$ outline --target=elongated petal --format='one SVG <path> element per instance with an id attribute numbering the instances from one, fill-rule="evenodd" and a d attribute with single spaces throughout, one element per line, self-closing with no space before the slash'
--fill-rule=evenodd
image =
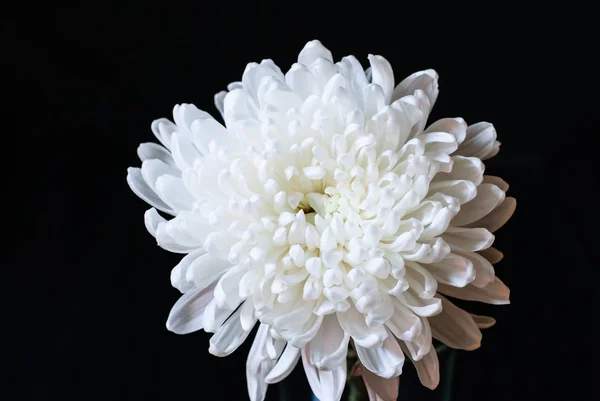
<path id="1" fill-rule="evenodd" d="M 438 282 L 456 287 L 463 287 L 472 282 L 476 277 L 476 271 L 471 260 L 461 255 L 454 253 L 450 253 L 440 262 L 424 265 L 432 275 L 436 278 Z"/>
<path id="2" fill-rule="evenodd" d="M 204 250 L 200 249 L 192 252 L 187 255 L 172 269 L 170 277 L 172 286 L 176 288 L 183 293 L 187 292 L 195 287 L 193 281 L 188 281 L 187 277 L 187 273 L 190 267 L 195 261 L 206 253 Z M 215 280 L 210 281 L 206 284 L 208 285 L 196 286 L 201 290 L 206 287 Z"/>
<path id="3" fill-rule="evenodd" d="M 363 367 L 361 370 L 361 374 L 369 395 L 371 401 L 396 401 L 398 397 L 399 387 L 399 377 L 397 376 L 388 379 L 380 377 Z"/>
<path id="4" fill-rule="evenodd" d="M 473 314 L 472 313 L 470 314 L 474 321 L 480 329 L 485 329 L 491 327 L 495 325 L 496 321 L 495 319 L 491 317 Z"/>
<path id="5" fill-rule="evenodd" d="M 461 206 L 460 212 L 455 216 L 451 223 L 454 226 L 462 226 L 476 222 L 486 216 L 505 200 L 505 192 L 493 184 L 480 184 L 477 189 L 477 196 L 469 202 Z M 476 227 L 484 227 L 480 224 L 477 224 Z"/>
<path id="6" fill-rule="evenodd" d="M 379 376 L 385 379 L 401 375 L 404 359 L 404 355 L 394 336 L 388 333 L 388 337 L 383 342 L 382 347 L 365 348 L 355 344 L 355 348 L 358 356 L 365 368 Z"/>
<path id="7" fill-rule="evenodd" d="M 443 309 L 441 313 L 433 317 L 428 318 L 433 337 L 441 341 L 450 347 L 455 349 L 472 350 L 480 348 L 482 335 L 477 325 L 469 313 L 457 307 L 444 297 L 440 296 L 442 301 Z"/>
<path id="8" fill-rule="evenodd" d="M 130 167 L 128 169 L 127 182 L 134 193 L 143 200 L 155 208 L 169 214 L 174 215 L 175 214 L 171 207 L 166 204 L 146 182 L 142 176 L 141 169 Z"/>
<path id="9" fill-rule="evenodd" d="M 275 364 L 275 360 L 271 359 L 267 354 L 266 345 L 268 338 L 269 326 L 261 323 L 249 352 L 246 364 L 246 374 L 249 396 L 251 401 L 263 401 L 266 395 L 268 385 L 265 380 L 266 376 Z"/>
<path id="10" fill-rule="evenodd" d="M 406 345 L 402 342 L 399 343 L 407 356 L 409 356 L 415 367 L 419 378 L 422 385 L 432 390 L 434 390 L 439 384 L 440 378 L 438 354 L 433 346 L 428 353 L 419 360 L 414 360 L 411 355 L 411 353 Z"/>
<path id="11" fill-rule="evenodd" d="M 509 299 L 510 291 L 508 287 L 497 277 L 496 277 L 493 282 L 482 288 L 476 287 L 472 285 L 468 285 L 463 288 L 459 288 L 448 286 L 441 283 L 438 287 L 438 291 L 443 294 L 456 298 L 466 300 L 477 301 L 492 304 L 501 305 L 510 303 Z"/>
<path id="12" fill-rule="evenodd" d="M 486 228 L 490 232 L 494 232 L 501 228 L 512 216 L 516 208 L 516 199 L 512 197 L 507 197 L 503 202 L 488 214 L 480 219 L 467 226 L 470 227 L 479 227 Z"/>
<path id="13" fill-rule="evenodd" d="M 177 334 L 185 334 L 197 331 L 203 328 L 203 319 L 204 311 L 209 302 L 213 299 L 214 285 L 203 289 L 195 289 L 186 293 L 179 298 L 172 308 L 169 314 L 166 325 L 167 329 Z"/>
<path id="14" fill-rule="evenodd" d="M 407 95 L 412 95 L 417 90 L 421 90 L 428 96 L 431 107 L 435 104 L 439 92 L 438 85 L 438 75 L 432 68 L 414 73 L 403 80 L 395 87 L 393 94 L 392 99 L 395 100 Z"/>
<path id="15" fill-rule="evenodd" d="M 313 392 L 320 401 L 340 401 L 344 388 L 346 379 L 347 365 L 344 363 L 332 370 L 321 370 L 310 364 L 310 360 L 309 351 L 305 348 L 303 348 L 301 354 L 304 368 L 310 386 Z"/>
<path id="16" fill-rule="evenodd" d="M 464 141 L 456 152 L 457 155 L 468 156 L 472 156 L 484 160 L 494 155 L 498 150 L 499 144 L 496 140 L 496 132 L 494 127 L 492 124 L 485 122 L 478 123 L 468 127 L 466 137 Z"/>
<path id="17" fill-rule="evenodd" d="M 325 316 L 319 330 L 314 338 L 310 341 L 309 346 L 311 364 L 319 369 L 330 370 L 345 362 L 349 340 L 349 335 L 343 331 L 335 314 L 330 314 Z"/>
<path id="18" fill-rule="evenodd" d="M 243 330 L 240 321 L 240 317 L 241 309 L 236 310 L 229 318 L 216 332 L 210 339 L 210 343 L 209 352 L 215 356 L 222 357 L 229 355 L 237 349 L 246 339 L 250 332 Z"/>
<path id="19" fill-rule="evenodd" d="M 491 246 L 494 240 L 494 235 L 484 228 L 469 228 L 449 227 L 447 231 L 441 237 L 449 244 L 451 248 L 465 252 L 473 252 L 485 249 Z"/>
<path id="20" fill-rule="evenodd" d="M 499 262 L 503 259 L 503 253 L 493 247 L 491 247 L 484 250 L 478 252 L 480 255 L 487 259 L 490 263 L 495 264 Z"/>
<path id="21" fill-rule="evenodd" d="M 386 104 L 391 104 L 392 94 L 394 88 L 394 77 L 392 68 L 389 62 L 384 57 L 376 55 L 369 55 L 368 57 L 371 67 L 372 79 L 372 83 L 378 85 L 382 88 Z"/>
<path id="22" fill-rule="evenodd" d="M 301 350 L 289 344 L 288 344 L 283 352 L 281 356 L 275 365 L 266 377 L 265 381 L 270 384 L 277 383 L 286 378 L 293 370 L 298 362 L 300 358 Z"/>

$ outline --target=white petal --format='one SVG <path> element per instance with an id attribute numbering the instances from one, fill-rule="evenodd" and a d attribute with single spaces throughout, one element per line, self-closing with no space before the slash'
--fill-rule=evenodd
<path id="1" fill-rule="evenodd" d="M 458 145 L 465 140 L 467 125 L 463 118 L 444 118 L 435 122 L 428 127 L 423 133 L 436 132 L 447 132 L 451 134 L 455 137 Z M 430 102 L 433 106 L 434 101 Z"/>
<path id="2" fill-rule="evenodd" d="M 386 329 L 382 326 L 371 328 L 366 325 L 364 315 L 358 311 L 355 307 L 351 307 L 347 312 L 338 312 L 337 314 L 340 325 L 346 333 L 353 337 L 355 343 L 365 347 L 381 346 L 387 335 Z"/>
<path id="3" fill-rule="evenodd" d="M 157 209 L 169 214 L 175 215 L 175 213 L 156 193 L 146 182 L 141 173 L 141 169 L 131 167 L 128 168 L 127 181 L 131 189 L 136 195 L 149 204 Z"/>
<path id="4" fill-rule="evenodd" d="M 491 152 L 497 148 L 496 141 L 496 132 L 494 127 L 492 124 L 485 122 L 479 122 L 481 123 L 474 124 L 468 127 L 466 137 L 464 141 L 460 146 L 456 152 L 457 155 L 476 157 L 484 161 Z"/>
<path id="5" fill-rule="evenodd" d="M 251 331 L 244 331 L 241 326 L 240 317 L 241 309 L 236 310 L 229 318 L 216 332 L 210 339 L 209 344 L 210 342 L 209 352 L 215 356 L 222 357 L 229 355 L 237 349 L 245 340 Z"/>
<path id="6" fill-rule="evenodd" d="M 152 208 L 147 210 L 144 214 L 144 220 L 145 226 L 149 233 L 154 237 L 156 237 L 156 233 L 158 228 L 158 224 L 168 221 L 158 213 L 155 208 Z"/>
<path id="7" fill-rule="evenodd" d="M 439 193 L 451 196 L 457 199 L 462 205 L 472 200 L 477 195 L 477 187 L 473 182 L 466 180 L 445 180 L 443 181 L 432 181 L 429 187 L 429 195 L 433 195 Z"/>
<path id="8" fill-rule="evenodd" d="M 457 307 L 444 297 L 440 296 L 443 305 L 443 309 L 441 313 L 428 319 L 432 332 L 432 336 L 452 348 L 466 350 L 474 350 L 480 347 L 482 336 L 481 332 L 476 324 L 470 314 Z"/>
<path id="9" fill-rule="evenodd" d="M 227 94 L 227 91 L 220 91 L 219 93 L 215 94 L 214 98 L 214 102 L 216 107 L 223 118 L 224 118 L 224 100 Z"/>
<path id="10" fill-rule="evenodd" d="M 410 341 L 420 334 L 422 327 L 421 321 L 419 317 L 413 313 L 410 309 L 397 299 L 393 299 L 394 307 L 394 313 L 390 319 L 386 323 L 387 327 L 398 339 Z"/>
<path id="11" fill-rule="evenodd" d="M 192 167 L 195 159 L 201 156 L 200 154 L 193 145 L 191 140 L 184 136 L 178 133 L 174 133 L 171 138 L 171 153 L 177 167 L 182 171 Z"/>
<path id="12" fill-rule="evenodd" d="M 185 334 L 197 331 L 203 328 L 203 319 L 204 311 L 209 302 L 213 299 L 214 285 L 203 289 L 195 289 L 186 293 L 179 298 L 172 308 L 169 314 L 166 325 L 167 329 L 177 334 Z"/>
<path id="13" fill-rule="evenodd" d="M 398 376 L 387 379 L 380 377 L 363 367 L 361 370 L 361 374 L 369 395 L 371 401 L 396 401 L 398 397 L 399 387 L 399 378 Z"/>
<path id="14" fill-rule="evenodd" d="M 245 266 L 237 266 L 228 270 L 219 280 L 215 289 L 215 298 L 219 307 L 226 308 L 233 310 L 239 305 L 242 300 L 239 294 L 239 284 L 241 279 L 248 270 Z"/>
<path id="15" fill-rule="evenodd" d="M 493 184 L 480 184 L 477 189 L 477 194 L 475 198 L 469 202 L 461 206 L 460 211 L 454 218 L 451 223 L 454 226 L 462 226 L 470 224 L 477 221 L 487 215 L 505 200 L 505 192 Z M 482 227 L 478 223 L 477 227 Z"/>
<path id="16" fill-rule="evenodd" d="M 333 369 L 343 363 L 345 363 L 349 340 L 349 335 L 343 331 L 338 322 L 336 314 L 330 314 L 325 316 L 318 332 L 308 345 L 311 364 L 319 369 L 328 370 Z"/>
<path id="17" fill-rule="evenodd" d="M 407 95 L 412 95 L 417 90 L 421 90 L 428 96 L 431 107 L 435 104 L 439 92 L 438 85 L 438 74 L 432 68 L 414 73 L 403 80 L 395 87 L 393 94 L 392 99 L 395 100 Z"/>
<path id="18" fill-rule="evenodd" d="M 301 353 L 302 357 L 302 361 L 309 384 L 313 392 L 320 401 L 340 401 L 345 386 L 347 367 L 346 363 L 343 363 L 334 369 L 329 371 L 321 370 L 310 364 L 309 355 L 309 351 L 305 348 L 303 348 Z"/>
<path id="19" fill-rule="evenodd" d="M 178 212 L 186 210 L 186 211 L 190 211 L 194 202 L 194 198 L 189 192 L 183 183 L 183 179 L 166 174 L 157 178 L 155 186 L 156 192 L 165 203 L 169 205 L 172 209 Z"/>
<path id="20" fill-rule="evenodd" d="M 432 348 L 432 336 L 430 326 L 427 318 L 421 317 L 421 322 L 423 328 L 421 332 L 414 340 L 410 341 L 405 341 L 406 346 L 410 353 L 411 359 L 416 360 L 420 360 L 429 353 Z"/>
<path id="21" fill-rule="evenodd" d="M 442 237 L 450 246 L 451 248 L 465 252 L 473 252 L 482 250 L 490 247 L 495 239 L 494 235 L 484 228 L 467 228 L 449 227 Z"/>
<path id="22" fill-rule="evenodd" d="M 227 140 L 229 133 L 222 125 L 212 118 L 205 119 L 199 119 L 194 121 L 191 126 L 191 130 L 193 134 L 193 142 L 202 154 L 207 155 L 211 152 L 209 150 L 212 142 L 215 141 L 219 143 Z"/>
<path id="23" fill-rule="evenodd" d="M 175 164 L 173 158 L 167 149 L 155 143 L 143 143 L 138 146 L 137 152 L 138 156 L 142 162 L 146 160 L 156 159 L 160 160 L 166 164 L 171 165 Z"/>
<path id="24" fill-rule="evenodd" d="M 512 197 L 508 197 L 499 205 L 487 215 L 469 225 L 469 227 L 482 227 L 493 233 L 502 227 L 512 216 L 516 208 L 516 199 Z"/>
<path id="25" fill-rule="evenodd" d="M 300 358 L 301 350 L 288 344 L 276 364 L 266 377 L 265 381 L 270 384 L 277 383 L 284 379 L 292 372 Z"/>
<path id="26" fill-rule="evenodd" d="M 434 347 L 424 356 L 420 360 L 416 361 L 413 359 L 409 350 L 404 343 L 401 342 L 400 344 L 405 354 L 409 356 L 415 367 L 419 378 L 422 385 L 433 391 L 439 385 L 440 377 L 438 357 Z"/>
<path id="27" fill-rule="evenodd" d="M 223 308 L 218 307 L 215 299 L 213 298 L 206 307 L 204 313 L 203 320 L 202 324 L 205 332 L 213 333 L 217 331 L 231 314 L 231 310 Z"/>
<path id="28" fill-rule="evenodd" d="M 454 251 L 459 255 L 469 260 L 472 264 L 474 269 L 475 275 L 474 280 L 470 283 L 474 286 L 479 287 L 484 287 L 495 279 L 495 272 L 493 267 L 491 263 L 486 259 L 482 256 L 476 253 L 472 252 L 468 252 Z"/>
<path id="29" fill-rule="evenodd" d="M 499 262 L 503 259 L 503 253 L 493 247 L 491 247 L 484 250 L 478 252 L 480 255 L 487 259 L 490 263 L 495 264 Z"/>
<path id="30" fill-rule="evenodd" d="M 459 288 L 448 286 L 441 284 L 438 287 L 438 291 L 443 294 L 459 299 L 475 301 L 498 305 L 509 304 L 510 290 L 497 276 L 494 281 L 485 287 L 481 288 L 469 285 L 463 288 Z"/>
<path id="31" fill-rule="evenodd" d="M 372 79 L 372 83 L 378 85 L 382 88 L 385 100 L 385 104 L 391 104 L 392 94 L 394 87 L 394 79 L 393 70 L 389 62 L 382 56 L 369 54 L 368 58 L 371 66 Z"/>
<path id="32" fill-rule="evenodd" d="M 171 137 L 172 133 L 177 131 L 177 126 L 172 122 L 165 118 L 159 118 L 161 119 L 154 120 L 151 125 L 151 129 L 154 134 L 161 143 L 168 149 L 170 149 Z"/>
<path id="33" fill-rule="evenodd" d="M 456 156 L 452 156 L 453 163 L 451 172 L 447 173 L 443 172 L 437 173 L 433 180 L 433 181 L 458 180 L 466 180 L 471 182 L 476 185 L 481 185 L 483 178 L 483 174 L 485 167 L 480 159 L 472 157 Z"/>
<path id="34" fill-rule="evenodd" d="M 333 57 L 331 51 L 324 47 L 319 40 L 312 40 L 307 43 L 301 51 L 298 56 L 298 63 L 306 65 L 312 64 L 315 61 L 320 57 L 325 59 L 333 63 Z"/>
<path id="35" fill-rule="evenodd" d="M 194 260 L 191 263 L 185 274 L 186 280 L 194 283 L 196 287 L 203 288 L 214 282 L 216 280 L 226 271 L 231 267 L 231 263 L 225 260 L 212 256 L 204 251 L 204 254 L 198 257 Z"/>
<path id="36" fill-rule="evenodd" d="M 442 261 L 426 265 L 422 265 L 437 279 L 438 282 L 456 287 L 463 287 L 472 282 L 476 277 L 476 271 L 471 260 L 461 255 L 454 253 L 449 253 Z"/>
<path id="37" fill-rule="evenodd" d="M 360 360 L 364 367 L 379 376 L 387 379 L 392 377 L 399 376 L 402 372 L 402 368 L 404 361 L 404 355 L 397 341 L 392 334 L 388 332 L 388 336 L 384 341 L 381 347 L 365 348 L 355 344 L 355 349 Z"/>
<path id="38" fill-rule="evenodd" d="M 258 330 L 255 338 L 249 352 L 246 365 L 246 374 L 249 396 L 251 401 L 263 401 L 266 395 L 268 384 L 264 381 L 267 375 L 276 362 L 266 354 L 266 343 L 268 339 L 269 325 L 261 324 Z"/>
<path id="39" fill-rule="evenodd" d="M 206 253 L 204 250 L 200 249 L 192 252 L 187 255 L 172 269 L 170 277 L 172 286 L 185 293 L 195 287 L 193 281 L 187 281 L 187 273 L 190 267 L 194 261 Z M 199 286 L 196 288 L 201 289 L 206 288 L 213 280 L 205 285 Z"/>

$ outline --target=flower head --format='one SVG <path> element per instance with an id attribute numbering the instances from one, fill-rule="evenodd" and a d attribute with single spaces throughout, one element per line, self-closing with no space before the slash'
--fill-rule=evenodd
<path id="1" fill-rule="evenodd" d="M 252 400 L 263 400 L 268 384 L 283 380 L 301 358 L 314 393 L 323 401 L 340 399 L 345 382 L 347 349 L 351 342 L 364 368 L 381 379 L 376 383 L 397 383 L 406 354 L 416 366 L 423 384 L 434 389 L 439 380 L 432 336 L 454 348 L 473 350 L 480 345 L 480 329 L 490 320 L 464 312 L 441 295 L 498 304 L 508 303 L 509 289 L 496 277 L 492 266 L 502 255 L 491 247 L 495 232 L 514 212 L 515 200 L 505 197 L 506 183 L 499 178 L 485 175 L 483 161 L 499 152 L 494 126 L 485 122 L 468 126 L 462 118 L 444 118 L 425 128 L 428 115 L 438 95 L 438 76 L 432 69 L 414 73 L 395 86 L 392 68 L 382 56 L 369 55 L 370 68 L 365 71 L 357 59 L 351 55 L 334 64 L 331 52 L 317 40 L 308 42 L 285 75 L 271 60 L 248 64 L 240 82 L 234 82 L 214 98 L 225 125 L 190 104 L 176 105 L 172 122 L 163 118 L 152 122 L 152 130 L 163 146 L 147 142 L 138 148 L 142 168 L 130 168 L 127 179 L 133 191 L 153 207 L 144 214 L 147 229 L 164 249 L 186 255 L 171 273 L 172 284 L 182 292 L 167 321 L 167 328 L 181 334 L 203 329 L 212 333 L 209 352 L 220 357 L 232 353 L 260 323 L 247 362 L 248 388 Z"/>

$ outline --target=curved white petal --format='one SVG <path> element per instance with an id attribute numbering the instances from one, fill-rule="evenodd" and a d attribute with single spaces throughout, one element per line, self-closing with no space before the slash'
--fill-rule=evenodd
<path id="1" fill-rule="evenodd" d="M 243 330 L 240 321 L 240 316 L 241 310 L 239 309 L 233 313 L 215 333 L 210 339 L 210 343 L 209 352 L 214 355 L 219 357 L 223 357 L 228 355 L 235 351 L 246 339 L 250 332 Z"/>
<path id="2" fill-rule="evenodd" d="M 447 231 L 441 236 L 450 246 L 453 249 L 465 252 L 471 252 L 480 251 L 490 247 L 492 244 L 495 238 L 493 234 L 484 228 L 469 228 L 449 227 Z"/>
<path id="3" fill-rule="evenodd" d="M 424 266 L 436 279 L 438 282 L 456 287 L 463 287 L 475 280 L 476 276 L 476 270 L 471 260 L 461 255 L 454 253 L 450 253 L 440 262 L 429 264 Z"/>
<path id="4" fill-rule="evenodd" d="M 176 288 L 184 294 L 195 287 L 201 290 L 205 288 L 214 281 L 214 279 L 206 283 L 206 285 L 195 286 L 193 281 L 188 280 L 188 271 L 195 261 L 201 257 L 206 253 L 203 249 L 199 249 L 188 254 L 172 269 L 170 277 L 172 286 Z"/>
<path id="5" fill-rule="evenodd" d="M 341 398 L 345 384 L 346 379 L 347 365 L 344 363 L 332 370 L 321 370 L 312 365 L 310 361 L 309 351 L 305 348 L 303 348 L 301 354 L 304 368 L 310 386 L 313 392 L 320 401 L 339 401 Z"/>
<path id="6" fill-rule="evenodd" d="M 266 383 L 272 384 L 277 383 L 286 378 L 292 371 L 295 367 L 300 358 L 301 350 L 289 344 L 288 344 L 276 364 L 268 374 L 265 379 Z"/>
<path id="7" fill-rule="evenodd" d="M 461 206 L 460 212 L 455 216 L 451 223 L 454 226 L 464 226 L 475 222 L 486 216 L 505 200 L 505 192 L 493 184 L 482 184 L 477 187 L 477 196 L 469 202 Z M 476 226 L 481 227 L 481 225 Z"/>
<path id="8" fill-rule="evenodd" d="M 172 215 L 176 214 L 156 193 L 146 182 L 141 173 L 141 169 L 130 167 L 129 169 L 128 167 L 127 182 L 132 191 L 139 197 L 147 203 L 159 210 Z"/>
<path id="9" fill-rule="evenodd" d="M 213 299 L 214 285 L 203 289 L 194 289 L 182 295 L 173 306 L 169 314 L 166 324 L 167 329 L 177 334 L 185 334 L 197 331 L 203 328 L 203 323 L 204 311 L 209 302 Z"/>
<path id="10" fill-rule="evenodd" d="M 331 51 L 324 47 L 322 43 L 318 40 L 312 40 L 307 43 L 301 51 L 298 56 L 298 63 L 302 64 L 307 65 L 311 64 L 319 58 L 323 58 L 329 61 L 329 62 L 333 62 L 333 59 Z"/>
<path id="11" fill-rule="evenodd" d="M 310 342 L 308 346 L 311 364 L 319 369 L 328 370 L 333 369 L 343 363 L 345 363 L 349 340 L 349 335 L 343 331 L 338 322 L 337 316 L 334 314 L 325 315 L 319 330 L 315 336 Z"/>
<path id="12" fill-rule="evenodd" d="M 382 56 L 369 54 L 368 58 L 371 66 L 372 83 L 378 85 L 382 88 L 386 105 L 387 104 L 391 104 L 392 94 L 394 88 L 394 76 L 392 68 L 389 62 Z"/>
<path id="13" fill-rule="evenodd" d="M 269 326 L 261 323 L 249 352 L 246 364 L 246 374 L 249 396 L 251 401 L 263 401 L 266 395 L 268 385 L 265 379 L 267 375 L 274 365 L 276 361 L 268 356 L 266 350 L 266 344 L 268 340 L 269 332 Z"/>
<path id="14" fill-rule="evenodd" d="M 388 332 L 388 336 L 383 342 L 381 347 L 364 348 L 357 344 L 355 346 L 356 351 L 359 358 L 364 367 L 378 376 L 388 379 L 392 377 L 398 376 L 402 373 L 402 369 L 404 361 L 404 355 L 397 341 L 392 334 Z"/>
<path id="15" fill-rule="evenodd" d="M 469 225 L 469 226 L 486 228 L 490 232 L 494 232 L 501 228 L 512 216 L 516 208 L 516 199 L 512 197 L 507 197 L 504 201 L 488 214 L 480 219 Z"/>
<path id="16" fill-rule="evenodd" d="M 413 94 L 417 90 L 421 90 L 428 96 L 431 107 L 435 104 L 439 92 L 438 85 L 438 74 L 432 69 L 420 71 L 412 74 L 399 83 L 394 90 L 392 98 L 394 100 L 398 99 L 404 96 Z"/>

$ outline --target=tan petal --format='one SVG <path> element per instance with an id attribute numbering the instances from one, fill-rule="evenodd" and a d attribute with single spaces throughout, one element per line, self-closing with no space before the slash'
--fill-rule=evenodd
<path id="1" fill-rule="evenodd" d="M 489 328 L 495 325 L 496 321 L 495 319 L 491 317 L 473 314 L 471 312 L 471 316 L 477 325 L 480 329 L 484 329 Z"/>
<path id="2" fill-rule="evenodd" d="M 495 264 L 499 262 L 503 259 L 504 256 L 502 252 L 493 247 L 491 247 L 484 250 L 479 251 L 478 253 L 489 261 L 490 263 Z"/>
<path id="3" fill-rule="evenodd" d="M 441 313 L 435 316 L 428 318 L 432 332 L 432 336 L 452 348 L 466 350 L 474 350 L 480 347 L 481 343 L 482 335 L 477 325 L 469 313 L 457 307 L 444 297 L 440 295 L 442 301 L 443 309 Z"/>
<path id="4" fill-rule="evenodd" d="M 399 376 L 387 379 L 380 377 L 363 367 L 362 370 L 362 376 L 369 395 L 370 400 L 375 401 L 396 401 L 398 397 L 399 381 Z"/>
<path id="5" fill-rule="evenodd" d="M 509 184 L 501 178 L 495 176 L 485 175 L 484 174 L 482 183 L 487 183 L 492 184 L 497 186 L 505 192 L 509 190 Z"/>
<path id="6" fill-rule="evenodd" d="M 512 216 L 516 208 L 516 199 L 512 197 L 508 197 L 497 207 L 487 215 L 479 220 L 466 226 L 468 227 L 482 227 L 493 233 L 503 226 Z"/>
<path id="7" fill-rule="evenodd" d="M 478 221 L 493 212 L 505 199 L 505 193 L 498 186 L 491 184 L 482 184 L 477 187 L 477 196 L 469 202 L 461 206 L 459 213 L 455 216 L 451 222 L 451 226 L 462 226 L 469 225 L 477 227 L 481 227 Z"/>
<path id="8" fill-rule="evenodd" d="M 454 287 L 443 284 L 438 284 L 438 292 L 443 294 L 449 296 L 459 299 L 475 301 L 498 305 L 509 304 L 510 289 L 497 277 L 494 278 L 496 279 L 485 287 L 481 288 L 476 287 L 470 284 L 465 287 L 461 288 Z"/>
<path id="9" fill-rule="evenodd" d="M 404 342 L 400 341 L 400 345 L 405 354 L 411 359 L 416 369 L 419 378 L 423 386 L 433 390 L 439 385 L 440 378 L 439 367 L 439 361 L 434 347 L 423 357 L 420 360 L 416 361 L 412 358 L 411 354 Z"/>

